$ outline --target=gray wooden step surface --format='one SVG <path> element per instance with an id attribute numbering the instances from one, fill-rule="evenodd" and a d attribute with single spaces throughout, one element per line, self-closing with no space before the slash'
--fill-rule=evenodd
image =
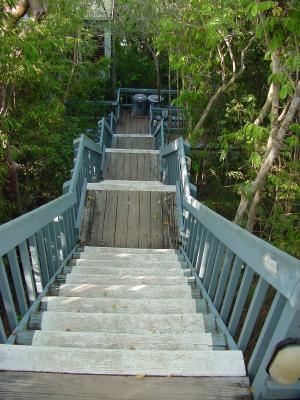
<path id="1" fill-rule="evenodd" d="M 192 334 L 146 334 L 102 333 L 80 332 L 73 332 L 41 331 L 32 331 L 22 332 L 17 335 L 17 345 L 24 345 L 81 348 L 97 349 L 142 350 L 167 350 L 171 351 L 190 350 L 204 351 L 226 349 L 226 341 L 223 334 L 200 333 Z"/>
<path id="2" fill-rule="evenodd" d="M 176 302 L 172 299 L 145 299 L 115 299 L 113 300 L 105 298 L 87 298 L 73 297 L 49 296 L 44 298 L 41 300 L 40 307 L 41 311 L 72 312 L 95 313 L 115 313 L 138 314 L 180 314 L 189 313 L 193 314 L 198 313 L 208 313 L 206 300 L 200 299 L 191 300 L 190 298 L 184 298 Z"/>
<path id="3" fill-rule="evenodd" d="M 164 286 L 173 285 L 185 285 L 195 283 L 195 277 L 173 276 L 166 277 L 164 276 L 156 276 L 132 275 L 128 275 L 121 277 L 117 278 L 114 276 L 110 275 L 72 274 L 72 272 L 66 276 L 62 275 L 58 276 L 57 281 L 68 284 L 89 284 L 108 285 L 119 284 L 132 285 L 139 284 Z"/>
<path id="4" fill-rule="evenodd" d="M 125 276 L 129 275 L 134 276 L 134 275 L 141 276 L 152 276 L 165 277 L 166 275 L 179 276 L 184 276 L 188 277 L 191 276 L 191 269 L 183 269 L 176 266 L 171 265 L 167 266 L 163 266 L 150 264 L 143 266 L 139 263 L 132 263 L 122 266 L 120 262 L 120 264 L 111 263 L 111 266 L 107 261 L 102 262 L 96 261 L 86 261 L 74 266 L 66 266 L 64 269 L 64 273 L 79 274 L 79 275 L 83 274 L 100 275 L 107 275 L 112 274 L 118 279 Z"/>
<path id="5" fill-rule="evenodd" d="M 80 233 L 80 243 L 83 245 L 102 246 L 136 248 L 148 248 L 157 249 L 178 247 L 178 236 L 176 200 L 174 192 L 152 191 L 143 191 L 131 190 L 125 187 L 125 190 L 88 190 Z M 110 259 L 115 259 L 121 255 L 111 254 Z M 134 255 L 133 259 L 139 256 L 141 261 L 143 260 L 142 255 Z M 156 255 L 157 259 L 161 255 Z"/>
<path id="6" fill-rule="evenodd" d="M 153 150 L 116 149 L 107 149 L 105 153 L 105 161 L 104 178 L 107 179 L 142 181 L 160 181 L 161 177 L 160 158 L 159 151 Z"/>
<path id="7" fill-rule="evenodd" d="M 216 328 L 215 317 L 211 314 L 174 314 L 170 315 L 154 314 L 141 314 L 137 315 L 129 314 L 90 313 L 62 312 L 49 311 L 33 313 L 30 319 L 29 328 L 33 330 L 58 331 L 79 332 L 125 333 L 137 334 L 168 333 L 177 334 L 207 332 L 216 332 Z"/>
<path id="8" fill-rule="evenodd" d="M 140 284 L 132 285 L 124 285 L 116 283 L 115 285 L 77 284 L 64 284 L 58 287 L 53 286 L 49 291 L 51 295 L 57 295 L 65 297 L 86 297 L 97 298 L 101 297 L 114 299 L 115 298 L 158 299 L 178 299 L 186 297 L 191 298 L 193 291 L 197 294 L 198 290 L 194 289 L 187 285 L 182 285 L 162 286 Z"/>
<path id="9" fill-rule="evenodd" d="M 144 192 L 159 192 L 176 193 L 176 186 L 172 185 L 165 185 L 158 181 L 138 181 L 116 180 L 105 180 L 100 182 L 94 183 L 88 183 L 87 187 L 88 191 L 99 191 L 103 190 L 108 191 L 123 191 Z"/>
<path id="10" fill-rule="evenodd" d="M 237 376 L 241 377 L 246 375 L 242 353 L 238 351 L 183 351 L 127 350 L 111 350 L 81 349 L 29 346 L 16 346 L 0 345 L 0 370 L 64 373 L 86 374 L 131 375 L 145 374 L 151 376 Z"/>
<path id="11" fill-rule="evenodd" d="M 137 134 L 133 135 L 125 134 L 118 134 L 114 136 L 114 148 L 123 149 L 131 149 L 154 150 L 155 148 L 155 144 L 154 137 L 151 135 L 144 135 L 142 136 Z"/>
<path id="12" fill-rule="evenodd" d="M 154 400 L 158 399 L 169 400 L 240 400 L 252 400 L 248 377 L 146 377 L 140 380 L 136 377 L 99 375 L 61 374 L 21 372 L 0 372 L 0 398 L 7 400 L 59 400 L 63 399 L 82 400 L 130 400 Z"/>
<path id="13" fill-rule="evenodd" d="M 79 259 L 103 260 L 118 261 L 130 260 L 131 261 L 137 261 L 141 263 L 147 263 L 158 262 L 162 263 L 167 262 L 174 262 L 183 261 L 183 256 L 176 253 L 164 253 L 162 254 L 155 252 L 148 254 L 133 252 L 129 249 L 122 251 L 118 252 L 102 251 L 99 252 L 94 248 L 85 247 L 85 250 L 79 254 Z"/>

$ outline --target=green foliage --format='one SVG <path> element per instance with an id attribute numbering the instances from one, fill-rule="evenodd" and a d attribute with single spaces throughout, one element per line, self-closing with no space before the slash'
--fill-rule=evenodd
<path id="1" fill-rule="evenodd" d="M 69 2 L 55 0 L 47 1 L 48 15 L 39 22 L 28 18 L 20 19 L 15 26 L 8 27 L 3 23 L 0 28 L 0 88 L 4 90 L 5 96 L 1 98 L 2 106 L 0 117 L 1 152 L 0 185 L 2 196 L 0 194 L 0 221 L 4 222 L 21 213 L 34 208 L 61 194 L 61 188 L 64 181 L 69 179 L 73 153 L 73 140 L 89 125 L 78 115 L 67 115 L 65 102 L 69 100 L 83 101 L 88 100 L 101 100 L 106 89 L 109 64 L 105 59 L 95 63 L 90 60 L 95 51 L 92 29 L 84 27 L 84 19 L 86 11 L 80 0 Z M 4 158 L 8 142 L 10 147 L 11 155 L 18 168 L 19 204 L 10 203 L 6 198 L 8 170 Z"/>

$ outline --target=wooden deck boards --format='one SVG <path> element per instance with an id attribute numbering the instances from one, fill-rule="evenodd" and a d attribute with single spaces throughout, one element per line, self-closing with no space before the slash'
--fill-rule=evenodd
<path id="1" fill-rule="evenodd" d="M 123 110 L 122 113 L 121 117 L 119 121 L 116 129 L 118 134 L 133 134 L 148 135 L 149 131 L 149 128 L 150 118 L 147 116 L 144 117 L 132 116 L 130 110 Z"/>
<path id="2" fill-rule="evenodd" d="M 160 164 L 159 154 L 145 153 L 139 153 L 117 152 L 119 153 L 111 152 L 106 152 L 104 179 L 130 180 L 149 181 L 160 181 L 160 171 L 159 162 Z"/>
<path id="3" fill-rule="evenodd" d="M 208 400 L 235 399 L 251 400 L 248 378 L 233 378 L 229 377 L 223 378 L 181 378 L 169 377 L 165 378 L 104 376 L 74 375 L 68 374 L 51 374 L 3 372 L 0 375 L 0 399 L 13 400 L 19 399 L 26 400 L 56 400 L 60 399 L 69 400 L 154 400 L 158 399 L 169 400 L 198 400 L 203 399 Z"/>
<path id="4" fill-rule="evenodd" d="M 176 204 L 175 193 L 164 192 L 136 191 L 104 191 L 88 191 L 86 204 L 80 237 L 81 244 L 86 245 L 114 247 L 141 248 L 178 248 L 178 235 L 176 215 Z"/>

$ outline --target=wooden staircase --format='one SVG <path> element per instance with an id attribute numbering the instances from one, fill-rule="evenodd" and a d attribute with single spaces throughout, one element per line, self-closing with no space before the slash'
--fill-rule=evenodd
<path id="1" fill-rule="evenodd" d="M 125 128 L 131 129 L 130 121 L 121 120 L 122 134 L 116 135 L 113 149 L 106 149 L 104 181 L 88 185 L 87 196 L 80 238 L 83 249 L 72 259 L 40 302 L 40 307 L 31 315 L 27 330 L 17 333 L 15 346 L 1 346 L 0 368 L 9 371 L 20 371 L 68 374 L 78 374 L 84 383 L 83 374 L 103 376 L 129 376 L 191 377 L 211 377 L 203 398 L 220 398 L 215 383 L 226 377 L 222 382 L 226 398 L 250 398 L 242 352 L 235 350 L 227 350 L 226 338 L 217 328 L 215 316 L 209 312 L 207 301 L 201 295 L 191 271 L 178 250 L 178 232 L 176 214 L 175 187 L 164 185 L 160 182 L 160 163 L 159 152 L 154 149 L 154 138 L 144 132 L 145 122 L 143 118 L 140 134 L 127 132 Z M 100 399 L 129 398 L 121 390 L 130 391 L 123 382 L 118 396 L 114 397 L 115 388 L 111 388 L 110 394 Z M 199 389 L 194 381 L 195 390 L 177 397 L 173 394 L 171 398 L 198 399 Z M 150 397 L 139 391 L 141 398 L 157 399 L 158 390 L 153 383 Z M 172 399 L 164 393 L 161 398 Z M 132 116 L 133 123 L 139 126 Z"/>

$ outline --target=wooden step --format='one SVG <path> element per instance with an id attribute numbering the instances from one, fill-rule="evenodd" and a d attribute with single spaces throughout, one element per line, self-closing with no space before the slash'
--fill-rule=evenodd
<path id="1" fill-rule="evenodd" d="M 172 400 L 235 400 L 239 399 L 248 400 L 252 399 L 249 381 L 248 377 L 148 377 L 144 379 L 139 379 L 135 376 L 121 376 L 73 374 L 63 374 L 24 372 L 8 372 L 1 372 L 0 383 L 0 398 L 7 400 L 14 400 L 18 399 L 27 400 L 55 400 L 59 399 L 86 400 L 118 400 L 122 399 L 139 400 L 151 400 L 155 399 Z"/>
<path id="2" fill-rule="evenodd" d="M 242 352 L 238 351 L 165 351 L 143 350 L 114 350 L 80 349 L 26 346 L 0 345 L 0 370 L 63 373 L 111 375 L 136 375 L 143 374 L 151 376 L 246 376 Z"/>
<path id="3" fill-rule="evenodd" d="M 164 286 L 195 284 L 195 278 L 191 276 L 192 277 L 176 276 L 150 276 L 152 275 L 144 276 L 139 274 L 133 275 L 126 275 L 122 277 L 117 277 L 112 275 L 80 274 L 75 274 L 71 273 L 66 275 L 60 275 L 57 277 L 57 281 L 63 283 L 75 285 L 84 284 L 114 285 L 124 284 L 127 285 L 138 285 L 142 284 Z"/>
<path id="4" fill-rule="evenodd" d="M 152 261 L 148 258 L 143 261 L 138 260 L 126 259 L 117 259 L 112 260 L 106 259 L 101 259 L 97 260 L 88 258 L 87 259 L 81 258 L 75 258 L 70 260 L 69 265 L 75 265 L 79 266 L 83 265 L 90 266 L 103 266 L 101 267 L 109 266 L 113 268 L 117 267 L 132 268 L 136 268 L 137 270 L 141 268 L 158 268 L 166 270 L 172 268 L 187 268 L 187 263 L 182 261 L 178 261 L 176 260 L 172 261 L 156 260 Z"/>
<path id="5" fill-rule="evenodd" d="M 115 180 L 106 179 L 102 181 L 97 183 L 88 183 L 87 187 L 88 191 L 130 191 L 145 192 L 143 191 L 150 192 L 167 192 L 176 193 L 176 185 L 166 185 L 157 180 L 158 181 L 143 181 L 123 180 L 119 180 L 115 179 Z"/>
<path id="6" fill-rule="evenodd" d="M 58 287 L 53 286 L 50 290 L 50 295 L 68 297 L 72 297 L 111 298 L 117 298 L 162 299 L 177 299 L 177 301 L 182 298 L 192 298 L 192 294 L 197 294 L 198 290 L 193 290 L 189 285 L 157 286 L 140 284 L 134 285 L 98 285 L 94 284 L 78 285 L 65 284 Z"/>
<path id="7" fill-rule="evenodd" d="M 106 149 L 105 154 L 104 178 L 107 179 L 128 180 L 139 181 L 159 181 L 161 177 L 160 158 L 159 151 L 155 150 L 120 149 Z"/>
<path id="8" fill-rule="evenodd" d="M 100 260 L 115 261 L 124 260 L 137 261 L 141 263 L 146 263 L 148 264 L 152 262 L 158 262 L 162 263 L 166 261 L 167 262 L 174 262 L 183 261 L 183 256 L 175 254 L 150 254 L 152 255 L 130 253 L 130 251 L 121 253 L 112 253 L 106 252 L 108 253 L 93 251 L 94 250 L 85 251 L 81 253 L 79 259 L 92 260 Z"/>
<path id="9" fill-rule="evenodd" d="M 66 266 L 64 269 L 64 273 L 69 274 L 69 273 L 76 274 L 82 274 L 109 275 L 117 277 L 123 277 L 128 275 L 135 276 L 155 276 L 160 277 L 171 276 L 175 277 L 178 276 L 182 276 L 191 277 L 191 269 L 183 269 L 176 267 L 163 268 L 150 266 L 138 267 L 139 263 L 137 266 L 126 266 L 122 267 L 122 265 L 115 266 L 114 264 L 110 265 L 109 263 L 105 262 L 104 263 L 94 262 L 93 263 L 89 262 L 89 263 L 72 266 Z"/>
<path id="10" fill-rule="evenodd" d="M 172 299 L 164 299 L 163 301 L 160 299 L 113 299 L 104 299 L 72 297 L 51 296 L 42 298 L 40 305 L 41 311 L 74 312 L 93 313 L 115 313 L 138 314 L 144 313 L 155 314 L 175 314 L 188 313 L 195 314 L 196 312 L 201 313 L 207 313 L 207 305 L 206 301 L 202 299 L 196 300 L 192 300 L 184 298 L 179 302 L 176 302 Z"/>
<path id="11" fill-rule="evenodd" d="M 143 135 L 143 136 L 136 134 L 125 134 L 121 135 L 115 134 L 114 137 L 114 148 L 123 149 L 133 149 L 154 150 L 155 148 L 155 144 L 154 137 L 151 135 Z"/>
<path id="12" fill-rule="evenodd" d="M 128 248 L 124 248 L 104 247 L 88 246 L 84 246 L 82 252 L 87 252 L 110 253 L 117 253 L 115 254 L 123 253 L 149 255 L 155 254 L 164 255 L 180 255 L 180 254 L 179 250 L 173 249 L 154 249 Z"/>
<path id="13" fill-rule="evenodd" d="M 113 334 L 81 332 L 67 332 L 27 331 L 18 333 L 16 341 L 18 345 L 46 346 L 49 347 L 62 347 L 104 349 L 135 350 L 167 350 L 171 351 L 188 350 L 202 351 L 217 350 L 221 350 L 226 348 L 226 341 L 224 335 L 207 333 L 189 334 L 146 334 L 142 335 L 138 334 Z"/>
<path id="14" fill-rule="evenodd" d="M 137 315 L 127 314 L 80 313 L 74 312 L 62 312 L 49 311 L 33 313 L 29 322 L 29 329 L 34 330 L 57 331 L 116 333 L 146 334 L 159 333 L 170 333 L 174 334 L 208 332 L 216 332 L 216 328 L 215 317 L 211 314 L 173 314 L 169 315 L 155 314 L 141 314 Z"/>

